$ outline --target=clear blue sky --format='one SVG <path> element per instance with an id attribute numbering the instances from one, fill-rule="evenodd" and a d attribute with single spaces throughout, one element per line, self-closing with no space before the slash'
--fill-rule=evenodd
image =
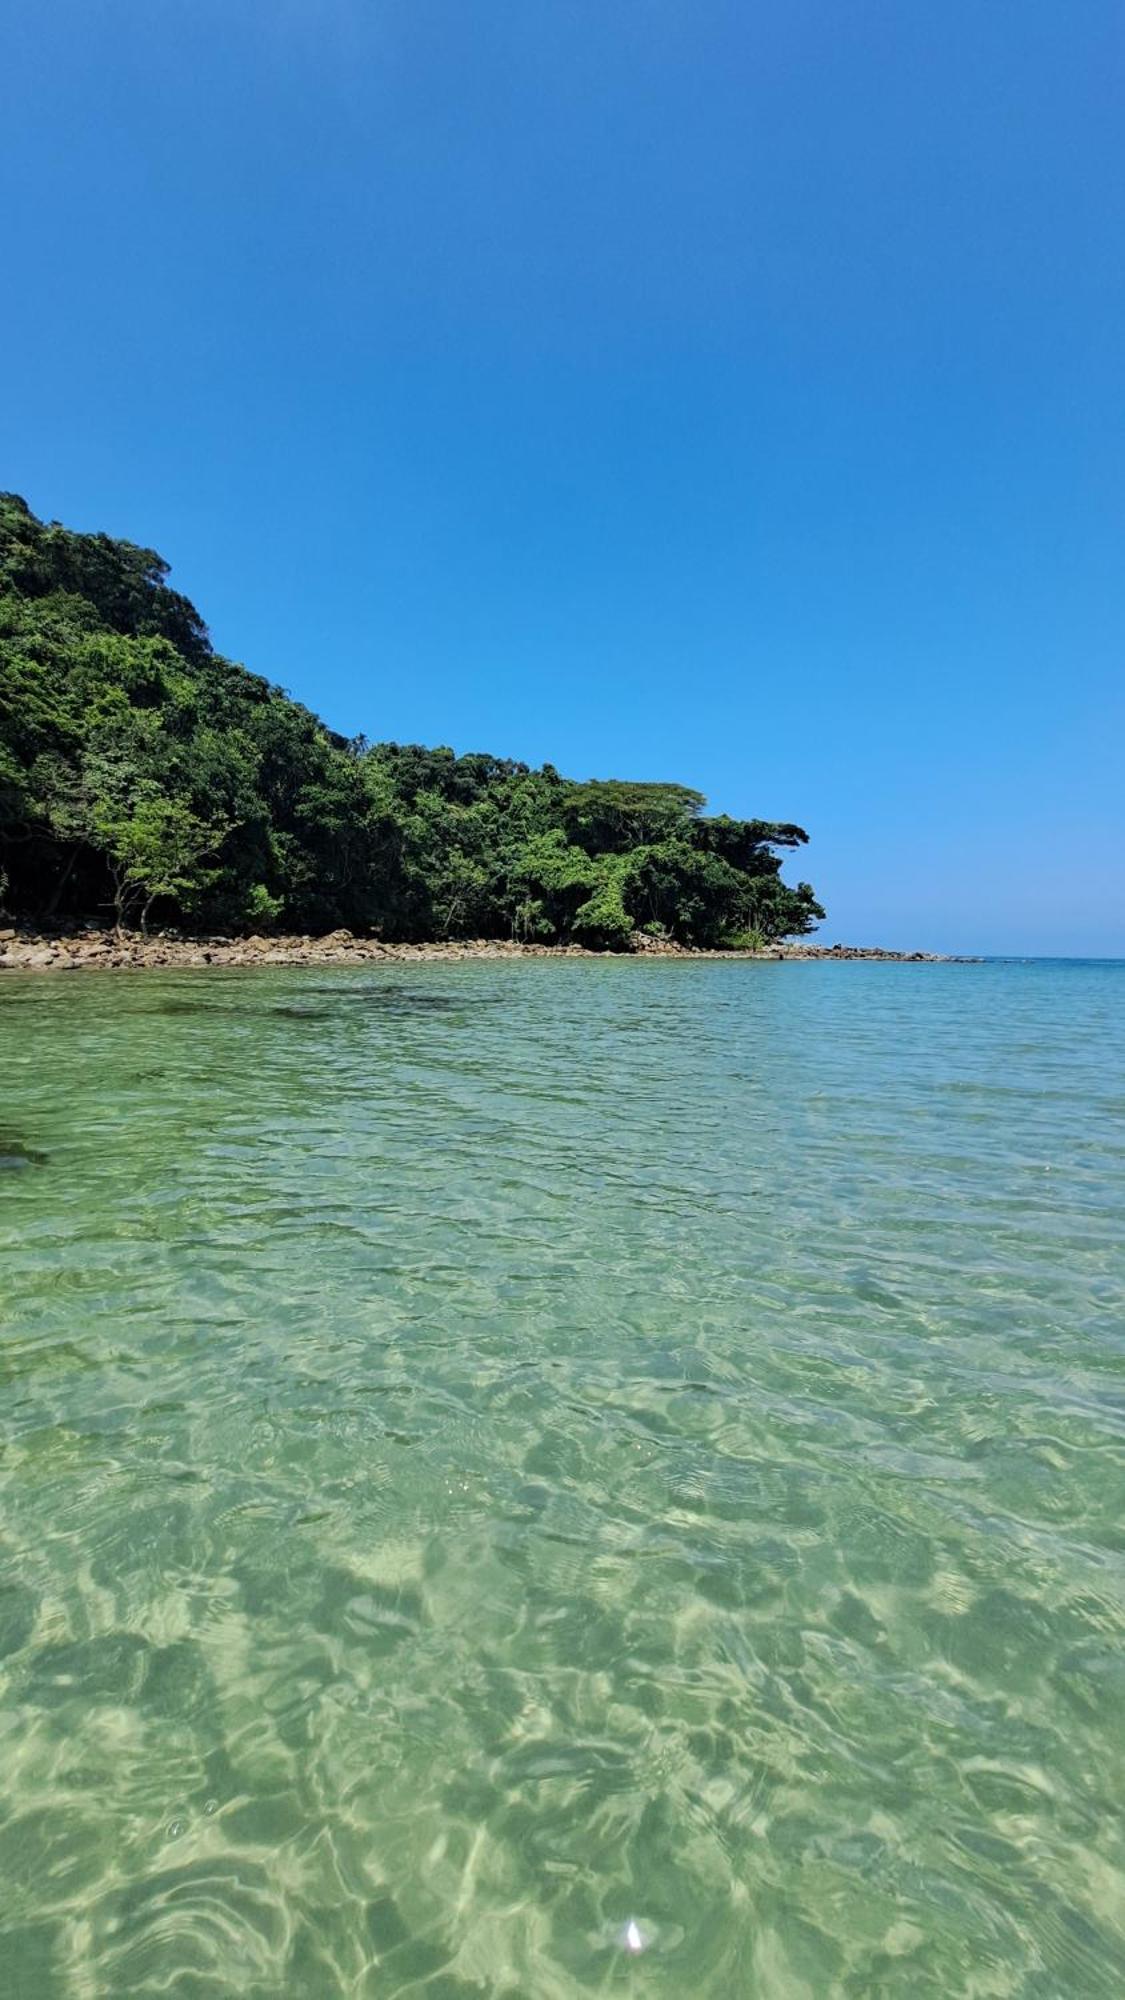
<path id="1" fill-rule="evenodd" d="M 728 812 L 797 818 L 813 835 L 802 865 L 830 907 L 826 938 L 965 949 L 1125 953 L 1125 15 L 1115 0 L 298 0 L 57 0 L 0 10 L 5 303 L 0 320 L 0 478 L 44 514 L 158 546 L 209 622 L 217 646 L 284 684 L 340 729 L 550 760 L 569 773 L 683 779 Z"/>

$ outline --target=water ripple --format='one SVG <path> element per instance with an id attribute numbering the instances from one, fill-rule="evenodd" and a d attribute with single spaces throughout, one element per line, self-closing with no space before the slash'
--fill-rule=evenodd
<path id="1" fill-rule="evenodd" d="M 428 1995 L 433 2000 L 605 1993 L 911 2000 L 923 1995 L 1116 2000 L 1125 1985 L 1125 1256 L 1119 1211 L 1125 1144 L 1125 967 L 526 963 L 439 966 L 6 980 L 0 988 L 7 1093 L 0 1147 L 0 1719 L 7 1779 L 0 1815 L 0 1961 L 17 2000 Z"/>

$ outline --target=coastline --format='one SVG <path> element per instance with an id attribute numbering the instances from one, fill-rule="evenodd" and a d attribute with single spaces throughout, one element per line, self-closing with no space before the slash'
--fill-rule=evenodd
<path id="1" fill-rule="evenodd" d="M 449 962 L 527 958 L 658 959 L 773 962 L 965 963 L 974 961 L 928 952 L 897 952 L 874 947 L 781 942 L 759 951 L 695 949 L 637 935 L 631 952 L 600 951 L 577 945 L 552 945 L 501 940 L 465 940 L 423 943 L 388 943 L 340 929 L 323 936 L 268 936 L 190 935 L 177 931 L 153 932 L 146 937 L 139 932 L 85 927 L 48 932 L 15 925 L 0 927 L 0 971 L 48 971 L 171 969 L 219 967 L 320 966 L 334 964 Z"/>

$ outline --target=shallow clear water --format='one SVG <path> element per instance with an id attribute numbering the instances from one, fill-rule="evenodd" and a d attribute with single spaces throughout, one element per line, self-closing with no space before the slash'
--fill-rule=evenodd
<path id="1" fill-rule="evenodd" d="M 1113 1996 L 1125 1982 L 1125 967 L 571 963 L 3 979 L 0 1141 L 0 1987 L 8 2000 L 532 1996 Z"/>

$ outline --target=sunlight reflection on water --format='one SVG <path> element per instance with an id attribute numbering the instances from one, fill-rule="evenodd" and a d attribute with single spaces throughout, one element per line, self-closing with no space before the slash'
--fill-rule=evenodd
<path id="1" fill-rule="evenodd" d="M 965 1994 L 1119 1999 L 1125 1910 L 1125 1545 L 1121 1525 L 1124 1401 L 1125 968 L 573 963 L 348 969 L 0 980 L 6 1080 L 0 1199 L 0 1722 L 8 1778 L 0 1812 L 0 1957 L 19 2000 L 116 1996 L 564 1996 L 587 1992 L 899 2000 Z"/>

